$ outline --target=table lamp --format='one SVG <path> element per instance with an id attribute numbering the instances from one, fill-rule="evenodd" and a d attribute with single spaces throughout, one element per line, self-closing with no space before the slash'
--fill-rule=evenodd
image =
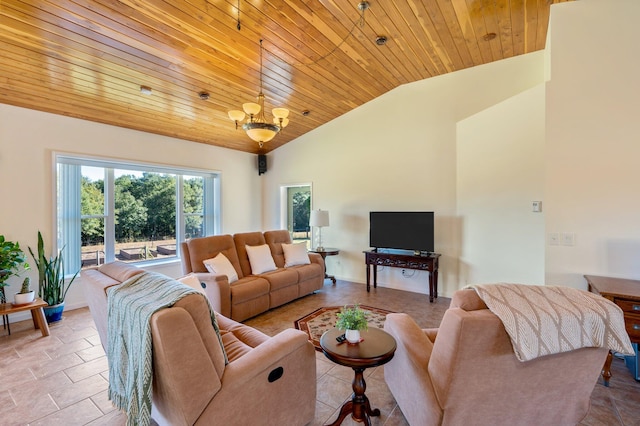
<path id="1" fill-rule="evenodd" d="M 310 215 L 309 225 L 314 227 L 318 227 L 318 243 L 315 251 L 324 251 L 324 247 L 322 245 L 322 227 L 329 226 L 329 215 L 328 211 L 319 209 L 317 210 L 311 210 Z"/>

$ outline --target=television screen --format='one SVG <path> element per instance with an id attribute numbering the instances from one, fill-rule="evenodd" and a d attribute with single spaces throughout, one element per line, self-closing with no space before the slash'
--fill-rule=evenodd
<path id="1" fill-rule="evenodd" d="M 380 212 L 370 212 L 370 247 L 378 248 L 401 249 L 428 252 L 434 252 L 434 212 L 392 212 L 382 211 Z"/>

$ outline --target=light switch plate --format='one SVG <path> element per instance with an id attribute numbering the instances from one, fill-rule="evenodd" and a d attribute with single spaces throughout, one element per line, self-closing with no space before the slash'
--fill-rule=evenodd
<path id="1" fill-rule="evenodd" d="M 561 241 L 562 245 L 567 246 L 574 246 L 575 244 L 575 233 L 567 232 L 563 232 L 561 235 Z"/>

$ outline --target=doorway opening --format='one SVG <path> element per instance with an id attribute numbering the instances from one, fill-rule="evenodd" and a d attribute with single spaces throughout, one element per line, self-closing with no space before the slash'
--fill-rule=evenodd
<path id="1" fill-rule="evenodd" d="M 309 219 L 311 208 L 311 184 L 298 184 L 296 185 L 285 185 L 281 186 L 281 227 L 289 231 L 294 243 L 306 242 L 308 250 L 310 248 L 311 232 L 309 225 Z"/>

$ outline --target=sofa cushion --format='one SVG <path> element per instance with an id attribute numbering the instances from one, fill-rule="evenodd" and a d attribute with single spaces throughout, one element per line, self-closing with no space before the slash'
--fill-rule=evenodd
<path id="1" fill-rule="evenodd" d="M 280 268 L 284 267 L 285 262 L 284 253 L 282 248 L 282 244 L 288 244 L 292 243 L 291 238 L 289 231 L 285 230 L 272 230 L 264 232 L 264 238 L 266 242 L 270 247 L 276 266 Z"/>
<path id="2" fill-rule="evenodd" d="M 319 277 L 324 277 L 324 271 L 321 265 L 316 263 L 312 263 L 305 265 L 299 265 L 289 268 L 289 270 L 293 270 L 297 272 L 298 276 L 299 282 L 302 282 Z"/>
<path id="3" fill-rule="evenodd" d="M 301 243 L 289 244 L 281 244 L 283 250 L 285 262 L 284 264 L 284 268 L 299 265 L 310 264 L 310 260 L 307 252 L 306 241 Z"/>
<path id="4" fill-rule="evenodd" d="M 298 274 L 295 270 L 289 269 L 280 268 L 280 269 L 262 274 L 261 277 L 265 279 L 270 283 L 270 292 L 276 291 L 285 287 L 293 286 L 298 284 L 299 280 Z"/>
<path id="5" fill-rule="evenodd" d="M 264 244 L 257 246 L 251 246 L 247 245 L 245 248 L 250 262 L 252 274 L 256 275 L 275 270 L 277 269 L 274 261 L 271 255 L 270 249 L 268 245 Z"/>
<path id="6" fill-rule="evenodd" d="M 183 265 L 183 269 L 185 273 L 194 272 L 208 272 L 203 262 L 204 260 L 212 258 L 222 253 L 229 259 L 237 273 L 239 278 L 243 278 L 243 270 L 240 264 L 233 237 L 230 235 L 217 235 L 190 239 L 182 243 L 183 257 L 183 263 L 189 262 Z"/>
<path id="7" fill-rule="evenodd" d="M 246 246 L 257 246 L 266 244 L 263 232 L 253 232 L 237 233 L 233 235 L 233 239 L 237 252 L 238 261 L 244 276 L 251 275 L 252 273 L 251 267 L 247 253 Z"/>
<path id="8" fill-rule="evenodd" d="M 269 282 L 263 278 L 255 276 L 250 276 L 238 280 L 230 286 L 232 303 L 234 305 L 254 299 L 264 295 L 268 295 L 269 291 Z"/>
<path id="9" fill-rule="evenodd" d="M 219 253 L 213 258 L 204 260 L 203 262 L 208 271 L 214 274 L 219 275 L 226 275 L 230 284 L 238 280 L 238 274 L 234 267 L 227 257 L 223 253 Z"/>
<path id="10" fill-rule="evenodd" d="M 229 362 L 233 362 L 245 354 L 251 351 L 252 347 L 243 342 L 235 336 L 232 332 L 226 331 L 221 331 L 221 335 L 224 348 L 228 358 Z"/>

